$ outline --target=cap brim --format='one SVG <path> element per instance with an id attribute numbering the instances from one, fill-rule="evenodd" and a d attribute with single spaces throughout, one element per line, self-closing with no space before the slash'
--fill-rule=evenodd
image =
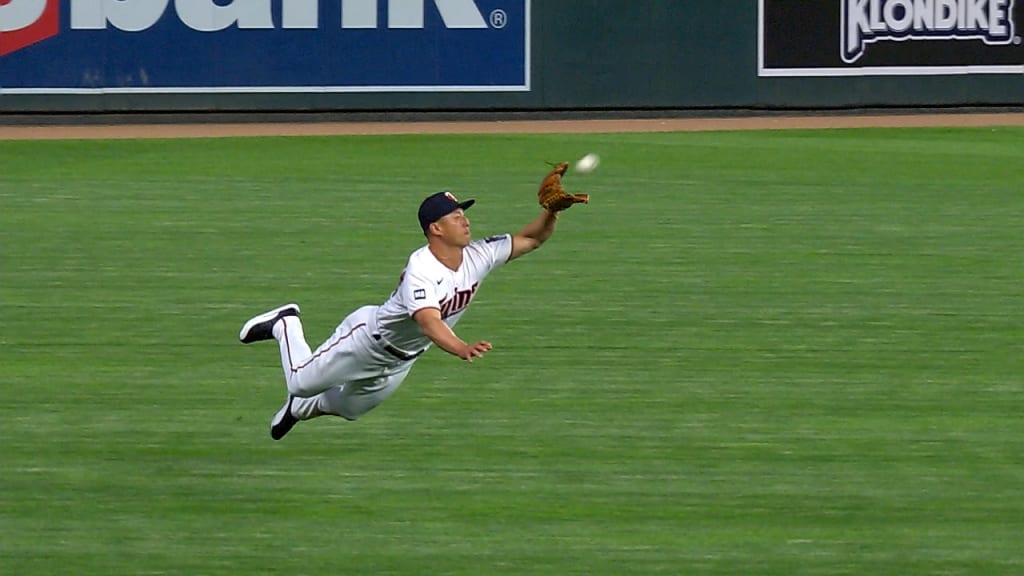
<path id="1" fill-rule="evenodd" d="M 458 207 L 464 210 L 468 209 L 475 204 L 475 199 L 471 199 L 461 202 L 458 203 Z"/>

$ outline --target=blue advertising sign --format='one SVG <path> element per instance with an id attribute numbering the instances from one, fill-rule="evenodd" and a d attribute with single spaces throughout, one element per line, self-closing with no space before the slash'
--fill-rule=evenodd
<path id="1" fill-rule="evenodd" d="M 528 91 L 530 74 L 530 0 L 0 0 L 0 93 L 66 94 L 70 93 L 365 92 Z"/>

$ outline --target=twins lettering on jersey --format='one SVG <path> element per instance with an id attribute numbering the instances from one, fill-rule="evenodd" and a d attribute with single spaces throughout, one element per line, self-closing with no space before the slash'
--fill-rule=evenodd
<path id="1" fill-rule="evenodd" d="M 271 0 L 233 0 L 226 2 L 215 0 L 70 0 L 70 30 L 103 30 L 109 27 L 126 32 L 140 32 L 151 28 L 163 17 L 169 3 L 173 3 L 178 19 L 187 27 L 200 32 L 214 32 L 236 26 L 240 29 L 275 29 Z M 59 34 L 59 0 L 0 0 L 0 32 L 4 40 L 0 44 L 0 57 Z M 432 0 L 446 29 L 479 29 L 489 27 L 475 0 Z M 319 29 L 319 0 L 272 0 L 281 3 L 280 29 Z M 426 0 L 387 0 L 387 29 L 424 29 Z M 341 3 L 341 29 L 375 29 L 379 27 L 377 5 L 379 0 L 333 0 Z"/>
<path id="2" fill-rule="evenodd" d="M 479 286 L 479 282 L 472 285 L 469 289 L 463 290 L 456 289 L 454 295 L 447 295 L 439 302 L 441 307 L 440 310 L 442 318 L 447 318 L 465 309 L 472 300 Z"/>
<path id="3" fill-rule="evenodd" d="M 991 45 L 1009 44 L 1017 40 L 1012 15 L 1015 0 L 842 0 L 842 59 L 847 63 L 853 63 L 862 57 L 868 44 L 884 40 L 980 40 Z"/>

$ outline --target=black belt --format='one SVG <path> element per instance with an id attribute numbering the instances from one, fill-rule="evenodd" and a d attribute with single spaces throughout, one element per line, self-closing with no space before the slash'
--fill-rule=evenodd
<path id="1" fill-rule="evenodd" d="M 423 353 L 426 349 L 422 349 L 415 353 L 410 354 L 395 347 L 383 340 L 381 335 L 376 333 L 372 335 L 375 340 L 381 342 L 383 349 L 398 359 L 406 361 L 413 360 Z"/>

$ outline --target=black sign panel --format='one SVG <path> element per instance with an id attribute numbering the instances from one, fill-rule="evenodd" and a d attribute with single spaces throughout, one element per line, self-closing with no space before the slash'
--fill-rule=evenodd
<path id="1" fill-rule="evenodd" d="M 923 75 L 984 73 L 1003 74 L 1024 74 L 1024 46 L 1020 37 L 1024 30 L 1024 0 L 825 0 L 810 2 L 795 0 L 759 0 L 759 76 Z"/>

